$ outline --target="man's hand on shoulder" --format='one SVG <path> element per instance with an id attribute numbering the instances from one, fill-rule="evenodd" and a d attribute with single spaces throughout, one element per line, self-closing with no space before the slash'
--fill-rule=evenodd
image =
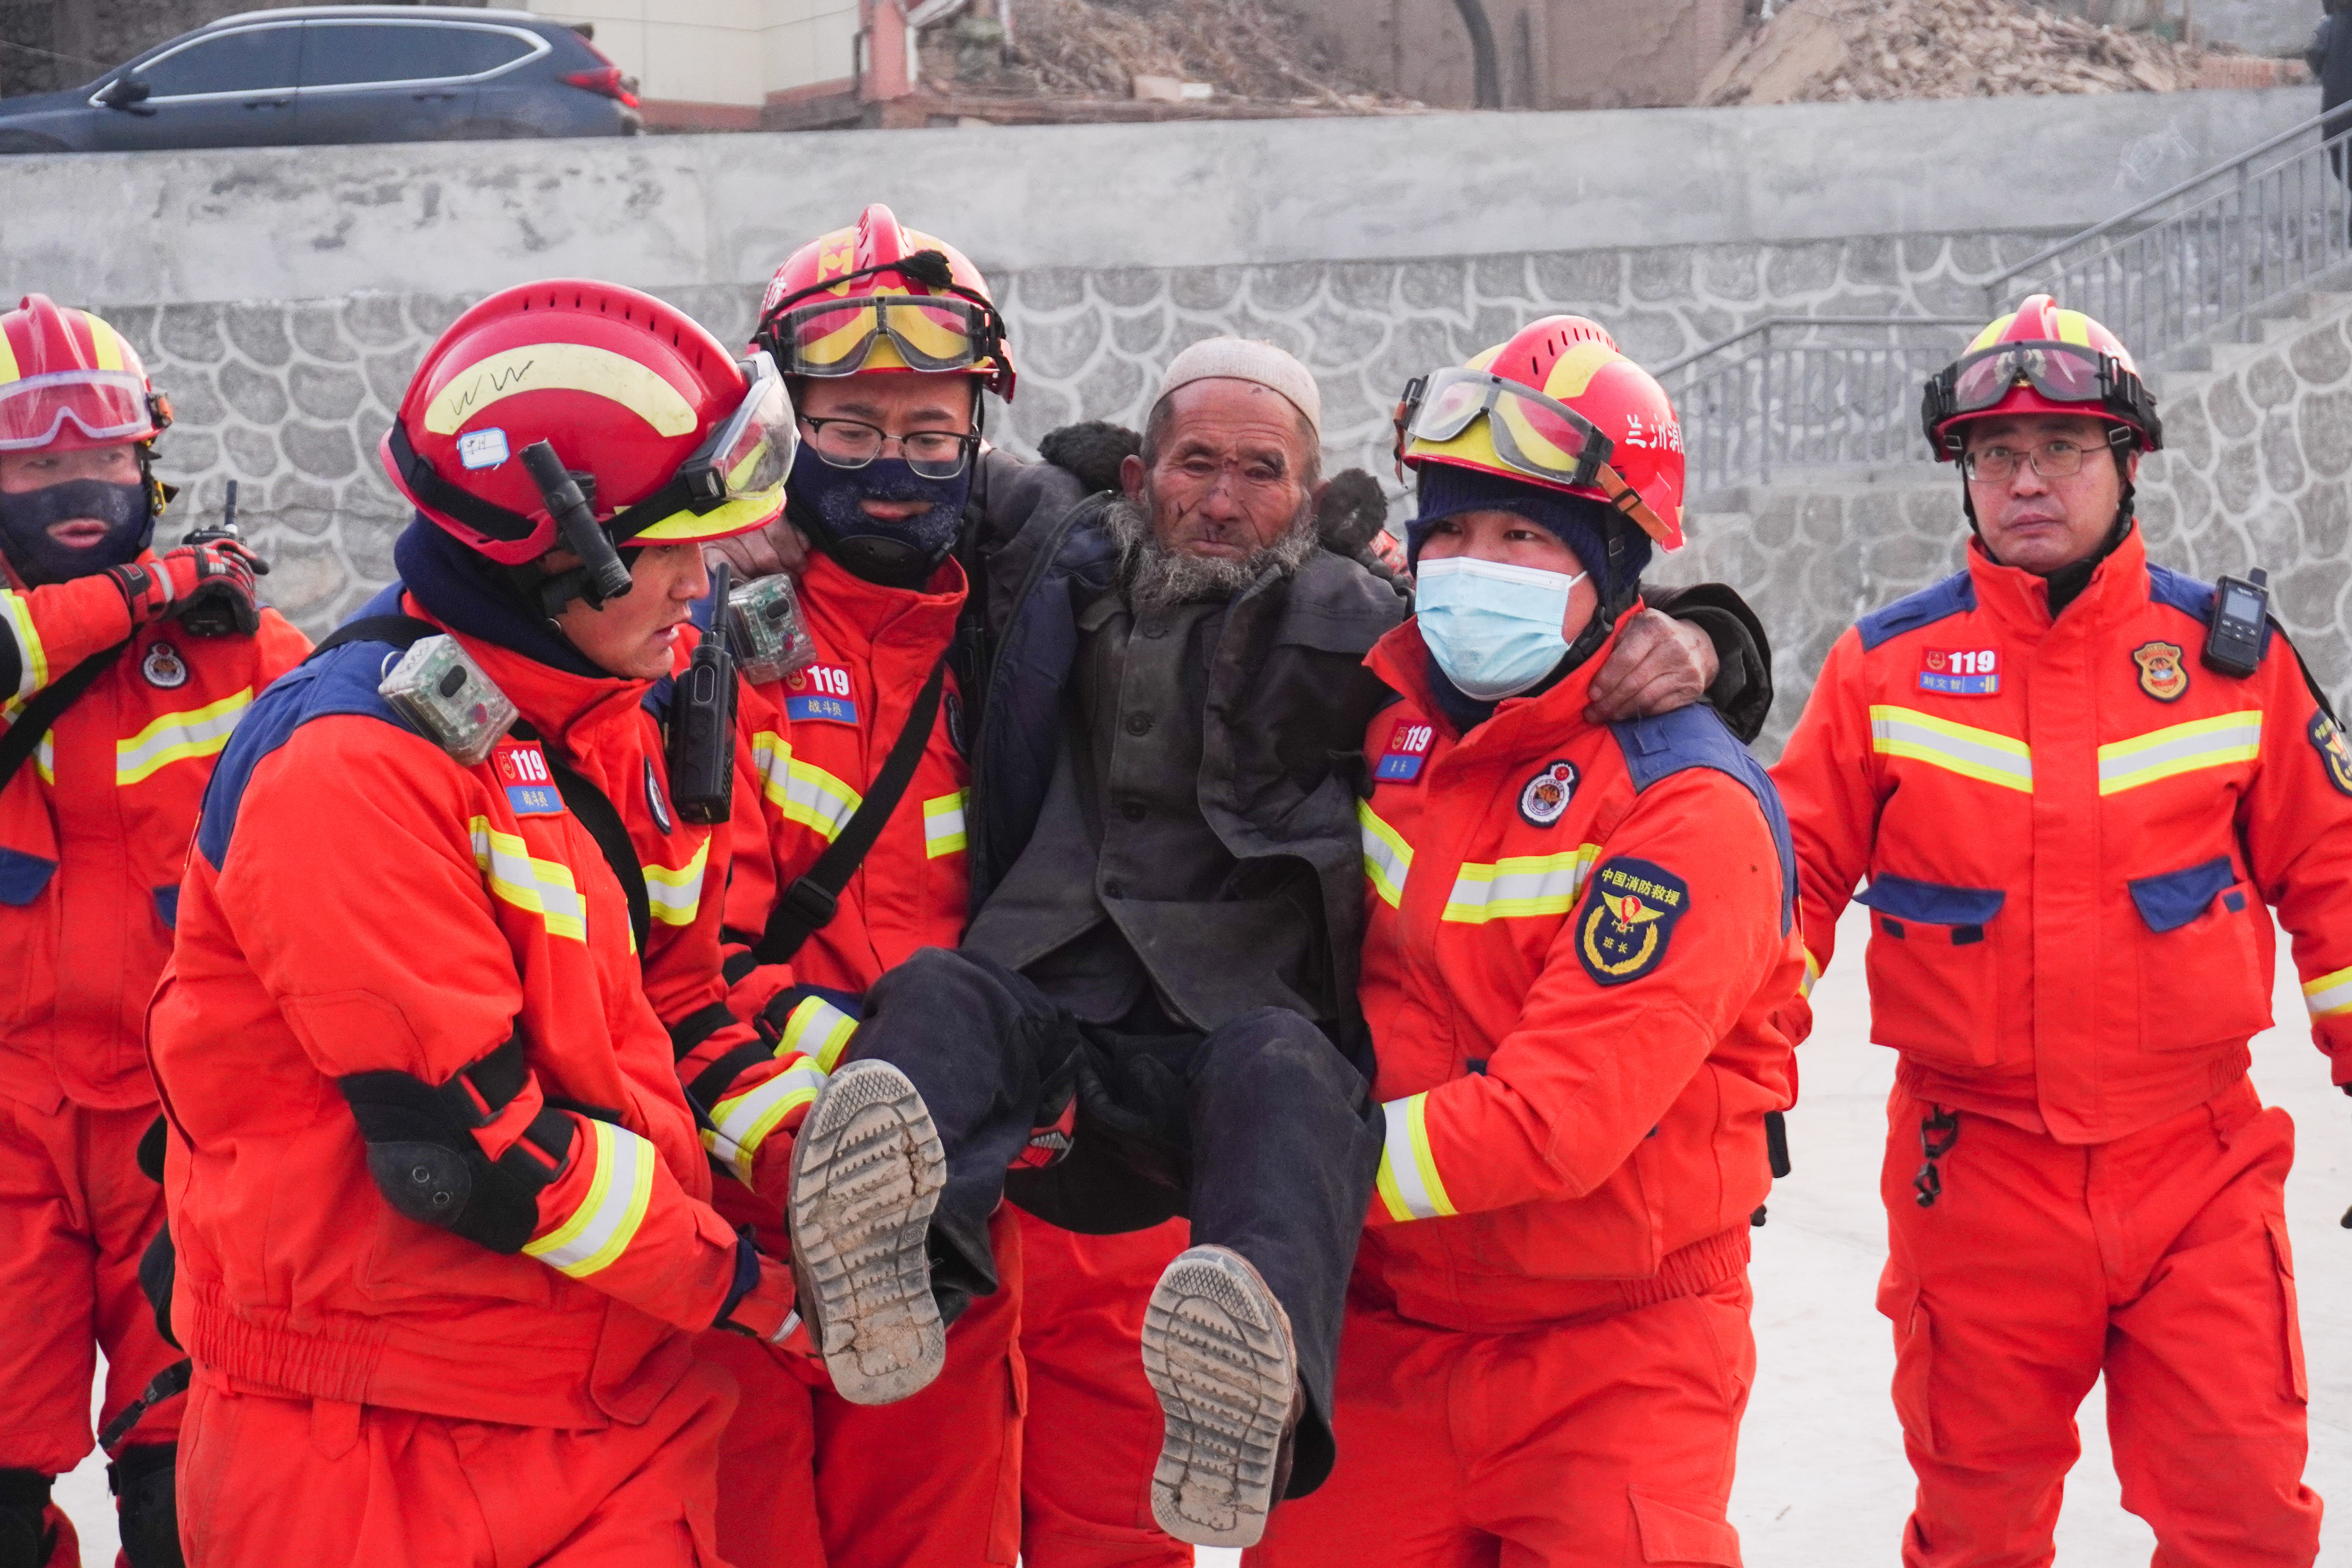
<path id="1" fill-rule="evenodd" d="M 1586 717 L 1591 722 L 1603 723 L 1658 715 L 1688 706 L 1702 699 L 1716 678 L 1719 665 L 1715 647 L 1704 630 L 1646 607 L 1628 622 L 1590 689 Z"/>
<path id="2" fill-rule="evenodd" d="M 810 551 L 808 541 L 796 526 L 780 516 L 765 528 L 717 540 L 705 546 L 706 564 L 714 565 L 721 559 L 730 564 L 740 582 L 784 573 L 797 579 L 804 570 Z"/>

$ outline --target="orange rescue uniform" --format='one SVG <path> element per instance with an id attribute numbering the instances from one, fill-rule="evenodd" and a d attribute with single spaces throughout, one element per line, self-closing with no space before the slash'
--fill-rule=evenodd
<path id="1" fill-rule="evenodd" d="M 813 555 L 799 589 L 817 662 L 743 694 L 732 881 L 727 902 L 730 1005 L 745 1020 L 768 1016 L 779 1051 L 804 1051 L 827 1071 L 843 1059 L 866 989 L 920 947 L 956 945 L 970 906 L 964 819 L 971 775 L 963 753 L 963 696 L 950 669 L 928 742 L 897 808 L 842 891 L 835 915 L 784 963 L 760 964 L 751 952 L 780 893 L 808 870 L 853 816 L 953 637 L 967 593 L 961 566 L 948 562 L 922 592 L 865 582 L 824 554 Z M 919 1395 L 887 1406 L 857 1406 L 839 1398 L 803 1333 L 774 1350 L 730 1334 L 705 1335 L 701 1352 L 733 1370 L 745 1392 L 722 1447 L 719 1541 L 737 1568 L 851 1568 L 1013 1563 L 1018 1545 L 1021 1413 L 1026 1394 L 1019 1348 L 1022 1248 L 1012 1209 L 1003 1208 L 991 1227 L 1002 1284 L 956 1320 L 940 1376 Z M 730 1062 L 686 1074 L 698 1100 L 752 1146 L 754 1192 L 723 1194 L 720 1208 L 780 1253 L 789 1136 L 807 1101 L 746 1113 Z"/>
<path id="2" fill-rule="evenodd" d="M 1351 1294 L 1338 1386 L 1341 1462 L 1322 1489 L 1277 1510 L 1252 1565 L 1527 1563 L 1739 1563 L 1725 1513 L 1753 1359 L 1746 1276 L 1750 1216 L 1769 1188 L 1764 1117 L 1790 1103 L 1790 1046 L 1774 1020 L 1802 976 L 1787 832 L 1764 773 L 1705 707 L 1613 727 L 1583 720 L 1588 690 L 1614 638 L 1559 683 L 1459 735 L 1428 691 L 1426 645 L 1411 621 L 1376 646 L 1370 665 L 1404 700 L 1373 718 L 1365 743 L 1375 785 L 1362 810 L 1369 919 L 1361 993 L 1377 1050 L 1389 1137 Z"/>
<path id="3" fill-rule="evenodd" d="M 2284 1110 L 2262 1109 L 2247 1078 L 2249 1037 L 2269 1025 L 2274 942 L 2266 902 L 2291 931 L 2315 1037 L 2340 1084 L 2352 1076 L 2352 750 L 2312 694 L 2294 651 L 2273 636 L 2255 674 L 2237 679 L 2199 664 L 2211 589 L 2148 562 L 2135 529 L 2053 621 L 2044 580 L 1969 549 L 1967 571 L 1869 616 L 1838 640 L 1775 775 L 1786 800 L 1802 868 L 1803 923 L 1813 974 L 1830 963 L 1837 919 L 1851 896 L 1869 905 L 1872 1037 L 1900 1051 L 1884 1182 L 1892 1247 L 1879 1298 L 1897 1337 L 1895 1398 L 1919 1487 L 1904 1561 L 1936 1565 L 2047 1562 L 2079 1401 L 2104 1370 L 2126 1504 L 2155 1527 L 2163 1560 L 2213 1564 L 2309 1563 L 2316 1548 L 2319 1500 L 2303 1486 L 2305 1394 L 2282 1194 L 2293 1132 Z"/>
<path id="4" fill-rule="evenodd" d="M 280 1556 L 298 1520 L 305 1560 L 324 1563 L 711 1563 L 715 1437 L 733 1394 L 723 1377 L 694 1367 L 694 1337 L 720 1316 L 765 1337 L 790 1324 L 789 1270 L 748 1250 L 710 1204 L 712 1168 L 679 1084 L 663 1011 L 680 1017 L 720 1002 L 718 937 L 728 833 L 679 821 L 665 797 L 663 748 L 643 681 L 572 676 L 463 635 L 458 637 L 527 721 L 480 764 L 467 768 L 395 719 L 375 693 L 383 645 L 355 643 L 312 660 L 257 702 L 221 766 L 190 857 L 176 952 L 153 1007 L 150 1049 L 173 1130 L 165 1182 L 180 1261 L 172 1322 L 198 1367 L 181 1469 L 181 1527 L 193 1561 L 244 1563 Z M 380 1189 L 345 1090 L 362 1074 L 399 1075 L 497 1106 L 471 1136 L 496 1161 L 551 1125 L 567 1136 L 519 1252 L 502 1253 L 396 1211 Z M 549 784 L 548 761 L 567 763 L 616 808 L 648 888 L 651 919 L 639 952 L 625 893 L 595 839 Z M 730 1023 L 710 1044 L 749 1035 Z"/>
<path id="5" fill-rule="evenodd" d="M 28 701 L 86 659 L 120 645 L 121 651 L 42 738 L 0 795 L 0 939 L 7 980 L 0 991 L 0 1300 L 18 1304 L 0 1320 L 0 1469 L 69 1472 L 92 1447 L 90 1393 L 97 1347 L 107 1358 L 100 1424 L 111 1423 L 178 1353 L 162 1341 L 135 1277 L 140 1258 L 163 1220 L 163 1191 L 138 1170 L 133 1152 L 157 1110 L 142 1042 L 145 1014 L 171 947 L 187 845 L 215 760 L 262 688 L 302 658 L 308 642 L 276 613 L 264 610 L 257 634 L 200 639 L 168 619 L 134 628 L 121 589 L 104 574 L 26 590 L 11 573 L 0 589 L 0 718 L 13 725 Z M 173 1443 L 183 1402 L 169 1398 L 147 1409 L 116 1447 Z"/>

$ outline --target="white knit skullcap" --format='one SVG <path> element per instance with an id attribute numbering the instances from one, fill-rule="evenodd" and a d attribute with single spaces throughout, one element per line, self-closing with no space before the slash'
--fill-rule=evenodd
<path id="1" fill-rule="evenodd" d="M 1320 391 L 1309 370 L 1291 354 L 1267 341 L 1222 337 L 1197 342 L 1181 352 L 1166 369 L 1155 404 L 1181 387 L 1197 381 L 1218 378 L 1243 380 L 1274 390 L 1304 414 L 1319 441 L 1322 432 Z"/>

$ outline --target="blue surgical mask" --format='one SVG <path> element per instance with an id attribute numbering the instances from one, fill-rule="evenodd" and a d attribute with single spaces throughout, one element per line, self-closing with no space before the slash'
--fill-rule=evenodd
<path id="1" fill-rule="evenodd" d="M 1459 556 L 1420 562 L 1415 578 L 1415 608 L 1423 640 L 1443 673 L 1464 694 L 1485 702 L 1517 695 L 1539 682 L 1561 661 L 1569 647 L 1562 633 L 1570 591 L 1587 574 L 1569 574 Z"/>

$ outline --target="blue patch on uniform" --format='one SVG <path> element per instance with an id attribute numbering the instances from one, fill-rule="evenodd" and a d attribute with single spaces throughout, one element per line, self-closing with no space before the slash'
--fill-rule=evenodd
<path id="1" fill-rule="evenodd" d="M 167 928 L 176 929 L 177 911 L 181 892 L 177 885 L 152 888 L 151 891 L 159 917 Z"/>
<path id="2" fill-rule="evenodd" d="M 58 862 L 16 850 L 0 848 L 0 904 L 21 907 L 33 901 L 44 890 L 58 868 Z"/>
<path id="3" fill-rule="evenodd" d="M 2213 900 L 2239 879 L 2229 857 L 2224 856 L 2179 870 L 2127 881 L 2127 887 L 2135 906 L 2152 931 L 2164 932 L 2187 925 L 2201 915 Z"/>
<path id="4" fill-rule="evenodd" d="M 1612 986 L 1628 983 L 1654 971 L 1665 958 L 1674 928 L 1689 908 L 1690 891 L 1685 880 L 1652 862 L 1629 856 L 1606 860 L 1592 875 L 1583 908 L 1577 916 L 1576 941 L 1578 958 L 1590 976 L 1599 984 Z"/>
<path id="5" fill-rule="evenodd" d="M 2315 711 L 2306 727 L 2306 738 L 2317 751 L 2330 782 L 2342 794 L 2352 797 L 2352 746 L 2334 719 L 2324 710 Z"/>
<path id="6" fill-rule="evenodd" d="M 2150 602 L 2175 609 L 2194 620 L 2201 628 L 2210 625 L 2215 591 L 2212 585 L 2151 562 L 2147 567 Z M 2267 657 L 2274 624 L 2266 618 L 2258 660 Z"/>
<path id="7" fill-rule="evenodd" d="M 855 725 L 858 722 L 857 708 L 854 700 L 815 695 L 788 697 L 786 705 L 788 717 L 794 721 L 819 721 Z"/>
<path id="8" fill-rule="evenodd" d="M 1753 795 L 1774 843 L 1782 878 L 1781 931 L 1784 936 L 1794 924 L 1798 879 L 1792 837 L 1782 802 L 1766 771 L 1728 730 L 1713 708 L 1694 704 L 1660 716 L 1611 724 L 1637 795 L 1681 771 L 1695 767 L 1708 767 L 1734 778 Z"/>
<path id="9" fill-rule="evenodd" d="M 492 763 L 512 809 L 518 816 L 562 815 L 565 807 L 541 747 L 536 742 L 509 741 L 500 742 L 493 751 Z"/>
<path id="10" fill-rule="evenodd" d="M 1965 570 L 1863 617 L 1855 626 L 1864 651 L 1871 651 L 1895 637 L 1976 608 L 1976 598 L 1971 578 Z"/>
<path id="11" fill-rule="evenodd" d="M 1969 677 L 1940 675 L 1922 670 L 1918 677 L 1919 689 L 1948 695 L 1990 695 L 1998 693 L 1998 675 Z"/>
<path id="12" fill-rule="evenodd" d="M 1905 921 L 1952 926 L 1982 926 L 1997 917 L 2005 903 L 2005 891 L 1933 883 L 1893 874 L 1875 874 L 1867 888 L 1855 895 L 1855 900 L 1881 912 Z"/>

